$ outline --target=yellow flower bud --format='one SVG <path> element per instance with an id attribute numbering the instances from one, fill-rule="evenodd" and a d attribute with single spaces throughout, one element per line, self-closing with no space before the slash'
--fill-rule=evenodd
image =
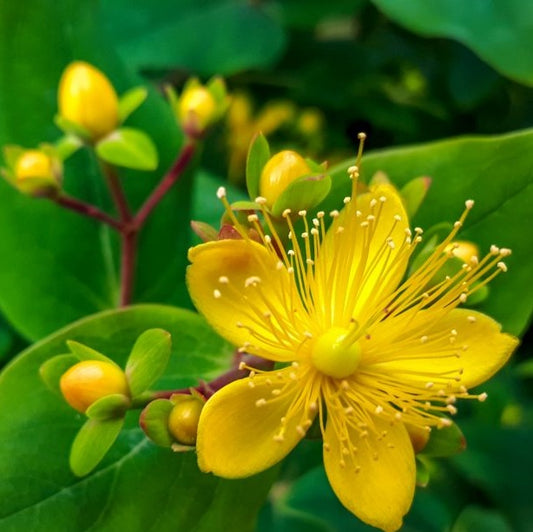
<path id="1" fill-rule="evenodd" d="M 450 243 L 445 249 L 445 253 L 451 250 L 453 255 L 458 258 L 465 263 L 469 263 L 473 257 L 479 257 L 479 249 L 474 243 L 467 241 L 457 241 Z"/>
<path id="2" fill-rule="evenodd" d="M 63 395 L 68 404 L 80 412 L 83 413 L 96 401 L 108 395 L 117 394 L 129 395 L 129 390 L 125 374 L 120 368 L 109 362 L 97 360 L 86 360 L 78 363 L 68 369 L 62 376 L 60 380 L 60 388 Z"/>
<path id="3" fill-rule="evenodd" d="M 170 432 L 177 442 L 184 445 L 195 445 L 196 441 L 199 418 L 204 403 L 199 397 L 190 396 L 179 400 L 170 413 L 168 420 L 168 427 Z"/>
<path id="4" fill-rule="evenodd" d="M 49 178 L 54 179 L 53 174 L 53 164 L 51 158 L 44 153 L 38 150 L 28 150 L 18 159 L 15 168 L 15 177 L 19 180 L 23 180 L 29 178 Z"/>
<path id="5" fill-rule="evenodd" d="M 300 115 L 297 123 L 297 127 L 299 131 L 303 134 L 307 136 L 311 136 L 315 134 L 321 130 L 323 125 L 323 118 L 322 114 L 318 110 L 310 108 L 302 111 Z"/>
<path id="6" fill-rule="evenodd" d="M 108 78 L 100 71 L 88 63 L 82 62 L 74 62 L 67 67 L 60 80 L 58 97 L 59 111 L 61 117 L 85 129 L 90 135 L 92 140 L 97 140 L 114 130 L 119 123 L 118 104 L 118 97 Z"/>
<path id="7" fill-rule="evenodd" d="M 304 159 L 296 152 L 289 150 L 284 150 L 274 155 L 266 164 L 263 169 L 260 180 L 259 187 L 260 196 L 264 197 L 267 201 L 267 205 L 271 207 L 289 184 L 298 178 L 312 173 L 310 168 Z"/>
<path id="8" fill-rule="evenodd" d="M 16 187 L 24 193 L 35 196 L 43 196 L 51 194 L 59 188 L 60 182 L 61 166 L 58 160 L 54 159 L 51 155 L 40 150 L 34 149 L 24 151 L 17 159 L 12 170 L 12 179 Z"/>
<path id="9" fill-rule="evenodd" d="M 186 89 L 178 101 L 177 112 L 179 120 L 184 130 L 189 134 L 194 136 L 202 134 L 206 128 L 213 119 L 217 110 L 217 106 L 214 98 L 210 91 L 204 87 L 200 86 L 194 86 Z"/>

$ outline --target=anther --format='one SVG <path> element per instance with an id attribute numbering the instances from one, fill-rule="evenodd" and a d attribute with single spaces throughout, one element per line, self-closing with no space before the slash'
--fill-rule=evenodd
<path id="1" fill-rule="evenodd" d="M 284 210 L 282 214 L 282 217 L 287 218 L 291 213 L 291 209 L 288 208 Z"/>
<path id="2" fill-rule="evenodd" d="M 255 214 L 249 214 L 247 218 L 248 222 L 252 223 L 254 222 L 258 222 L 259 219 L 257 215 Z"/>
<path id="3" fill-rule="evenodd" d="M 329 213 L 330 217 L 335 218 L 339 216 L 339 212 L 338 210 L 334 210 Z"/>
<path id="4" fill-rule="evenodd" d="M 307 215 L 307 211 L 305 210 L 300 210 L 298 213 L 299 216 L 301 217 L 305 217 Z"/>
<path id="5" fill-rule="evenodd" d="M 455 221 L 453 225 L 455 229 L 462 227 L 462 222 L 460 221 Z"/>
<path id="6" fill-rule="evenodd" d="M 501 262 L 501 261 L 497 263 L 497 266 L 501 271 L 506 272 L 508 271 L 507 265 L 503 262 Z"/>
<path id="7" fill-rule="evenodd" d="M 303 437 L 305 436 L 306 432 L 304 428 L 300 425 L 299 424 L 296 428 L 296 431 Z"/>
<path id="8" fill-rule="evenodd" d="M 449 403 L 446 407 L 447 410 L 453 415 L 455 415 L 457 413 L 457 409 L 454 405 L 450 404 Z"/>
<path id="9" fill-rule="evenodd" d="M 218 188 L 216 194 L 219 199 L 226 197 L 226 188 L 222 186 Z"/>
<path id="10" fill-rule="evenodd" d="M 370 202 L 370 204 L 369 204 L 371 208 L 375 207 L 377 205 L 377 201 L 374 197 Z"/>
<path id="11" fill-rule="evenodd" d="M 478 398 L 478 401 L 483 402 L 487 399 L 488 395 L 486 392 L 482 392 L 484 393 L 479 394 L 477 398 Z"/>
<path id="12" fill-rule="evenodd" d="M 244 286 L 247 288 L 251 286 L 255 286 L 259 283 L 261 282 L 261 278 L 257 276 L 249 276 L 245 281 Z"/>
<path id="13" fill-rule="evenodd" d="M 320 219 L 324 217 L 325 213 L 324 211 L 318 211 L 316 215 L 318 219 Z"/>
<path id="14" fill-rule="evenodd" d="M 459 297 L 459 301 L 462 303 L 465 303 L 467 300 L 467 294 L 465 293 L 461 293 Z"/>
<path id="15" fill-rule="evenodd" d="M 400 215 L 396 214 L 395 216 L 394 214 L 394 220 L 398 222 L 400 222 L 402 219 Z"/>
<path id="16" fill-rule="evenodd" d="M 216 299 L 220 298 L 222 294 L 221 294 L 220 290 L 216 289 L 213 290 L 213 295 L 215 299 Z"/>
<path id="17" fill-rule="evenodd" d="M 257 400 L 256 400 L 255 404 L 258 408 L 266 405 L 266 399 L 262 398 L 261 398 Z"/>
<path id="18" fill-rule="evenodd" d="M 493 245 L 491 245 L 490 248 L 490 253 L 493 255 L 498 255 L 500 254 L 500 250 L 497 246 Z"/>
<path id="19" fill-rule="evenodd" d="M 474 205 L 474 201 L 470 199 L 465 201 L 465 205 L 468 210 L 472 209 Z"/>
<path id="20" fill-rule="evenodd" d="M 425 385 L 425 387 L 426 389 L 430 389 L 434 387 L 434 383 L 432 382 L 428 382 Z"/>
<path id="21" fill-rule="evenodd" d="M 284 436 L 282 434 L 278 434 L 273 437 L 273 440 L 279 443 L 283 442 L 284 440 Z"/>
<path id="22" fill-rule="evenodd" d="M 256 203 L 260 205 L 265 205 L 267 203 L 267 199 L 265 197 L 259 196 L 255 198 L 255 203 Z"/>
<path id="23" fill-rule="evenodd" d="M 351 197 L 350 196 L 346 196 L 343 200 L 343 202 L 345 205 L 349 203 L 351 201 Z"/>
<path id="24" fill-rule="evenodd" d="M 421 344 L 422 343 L 426 343 L 428 341 L 428 337 L 427 335 L 423 335 L 420 339 Z"/>
<path id="25" fill-rule="evenodd" d="M 384 196 L 380 196 L 379 199 L 379 200 L 381 203 L 385 203 L 387 200 L 388 199 Z"/>
<path id="26" fill-rule="evenodd" d="M 378 415 L 382 413 L 383 411 L 383 407 L 380 405 L 378 405 L 375 409 L 375 414 L 379 414 Z"/>
<path id="27" fill-rule="evenodd" d="M 229 282 L 229 278 L 226 276 L 220 276 L 218 280 L 219 283 L 224 284 L 228 284 Z"/>

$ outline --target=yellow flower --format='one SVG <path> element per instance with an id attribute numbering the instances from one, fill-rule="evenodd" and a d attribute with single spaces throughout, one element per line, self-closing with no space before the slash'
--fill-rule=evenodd
<path id="1" fill-rule="evenodd" d="M 111 83 L 103 73 L 88 63 L 77 61 L 70 64 L 65 70 L 60 81 L 58 95 L 59 114 L 63 118 L 83 128 L 91 136 L 92 140 L 97 140 L 116 129 L 119 123 L 118 97 Z"/>
<path id="2" fill-rule="evenodd" d="M 511 251 L 493 246 L 484 258 L 473 257 L 457 274 L 428 289 L 427 283 L 451 255 L 443 252 L 453 240 L 474 202 L 470 201 L 451 234 L 413 275 L 402 283 L 409 259 L 422 237 L 420 228 L 411 232 L 401 198 L 390 184 L 373 185 L 367 193 L 357 196 L 357 167 L 351 167 L 352 195 L 346 198 L 343 212 L 331 211 L 332 225 L 326 230 L 327 215 L 321 211 L 312 220 L 302 211 L 298 233 L 289 212 L 285 212 L 289 245 L 274 228 L 264 208 L 262 213 L 269 234 L 262 231 L 256 214 L 248 218 L 262 236 L 263 244 L 250 239 L 234 218 L 241 239 L 210 242 L 191 249 L 187 279 L 195 306 L 221 335 L 244 351 L 278 363 L 279 369 L 264 372 L 250 368 L 250 376 L 221 388 L 207 401 L 200 418 L 196 447 L 201 470 L 232 479 L 256 474 L 281 460 L 302 439 L 317 417 L 323 438 L 323 459 L 330 484 L 343 505 L 365 522 L 389 532 L 398 529 L 411 504 L 415 487 L 415 461 L 413 448 L 406 425 L 428 431 L 451 424 L 446 415 L 457 413 L 456 399 L 485 399 L 487 394 L 474 395 L 468 390 L 489 378 L 506 362 L 518 340 L 500 331 L 500 325 L 483 314 L 459 306 L 473 292 L 507 268 L 503 260 Z M 223 188 L 218 195 L 229 209 Z"/>

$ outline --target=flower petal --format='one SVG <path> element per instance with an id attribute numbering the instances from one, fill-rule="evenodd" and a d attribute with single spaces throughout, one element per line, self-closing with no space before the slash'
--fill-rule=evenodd
<path id="1" fill-rule="evenodd" d="M 334 424 L 328 421 L 324 441 L 329 446 L 329 450 L 324 449 L 324 462 L 327 475 L 333 490 L 344 506 L 364 522 L 387 531 L 395 531 L 401 527 L 403 517 L 409 509 L 414 495 L 416 471 L 413 449 L 407 432 L 403 424 L 391 424 L 374 417 L 374 430 L 369 429 L 367 435 L 361 437 L 358 430 L 352 427 L 347 428 L 351 446 L 357 450 L 347 456 L 343 455 L 340 440 L 334 429 Z"/>
<path id="2" fill-rule="evenodd" d="M 316 293 L 317 305 L 331 305 L 332 325 L 345 326 L 353 317 L 360 322 L 375 312 L 375 305 L 394 291 L 405 273 L 408 261 L 407 245 L 405 241 L 408 228 L 408 219 L 401 197 L 392 185 L 379 185 L 371 187 L 369 192 L 352 199 L 331 226 L 324 239 L 316 261 Z"/>
<path id="3" fill-rule="evenodd" d="M 456 388 L 462 385 L 468 388 L 478 385 L 488 379 L 504 365 L 518 344 L 518 339 L 508 334 L 502 333 L 500 324 L 491 318 L 481 313 L 467 309 L 455 309 L 435 322 L 439 315 L 429 310 L 419 311 L 415 317 L 407 313 L 392 319 L 386 319 L 375 326 L 371 332 L 371 338 L 364 346 L 366 364 L 390 373 L 408 373 L 410 378 L 431 381 L 441 375 L 448 379 L 455 377 L 461 379 L 456 382 L 449 381 Z"/>
<path id="4" fill-rule="evenodd" d="M 302 341 L 302 334 L 306 326 L 296 326 L 298 317 L 305 315 L 293 279 L 274 253 L 258 243 L 248 240 L 228 240 L 200 244 L 189 251 L 189 258 L 192 263 L 187 270 L 187 281 L 190 294 L 195 305 L 219 334 L 238 346 L 245 346 L 246 351 L 271 360 L 282 361 L 296 360 L 294 345 Z"/>
<path id="5" fill-rule="evenodd" d="M 224 478 L 240 478 L 249 476 L 265 470 L 283 459 L 304 436 L 296 430 L 306 415 L 303 403 L 300 410 L 293 408 L 301 390 L 290 377 L 291 367 L 277 372 L 267 373 L 236 381 L 217 391 L 207 402 L 202 411 L 198 428 L 197 449 L 199 468 L 205 472 L 211 472 Z M 282 439 L 277 437 L 284 426 Z M 276 389 L 282 392 L 277 395 L 271 393 Z M 283 425 L 281 419 L 287 416 Z M 293 413 L 288 416 L 289 408 Z"/>

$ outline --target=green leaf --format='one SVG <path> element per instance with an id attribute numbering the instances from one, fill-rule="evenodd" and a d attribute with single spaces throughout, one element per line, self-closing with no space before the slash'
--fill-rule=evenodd
<path id="1" fill-rule="evenodd" d="M 8 319 L 23 336 L 36 340 L 81 317 L 116 306 L 119 298 L 120 242 L 114 232 L 89 219 L 45 201 L 39 201 L 26 197 L 0 179 L 0 256 L 9 259 L 0 261 L 0 307 Z M 0 145 L 13 143 L 28 147 L 35 146 L 45 141 L 52 143 L 61 135 L 52 121 L 58 107 L 55 96 L 62 71 L 74 57 L 92 63 L 110 78 L 119 94 L 139 84 L 141 80 L 131 75 L 131 69 L 120 61 L 105 29 L 105 16 L 95 2 L 79 2 L 75 0 L 27 0 L 27 2 L 0 2 Z M 187 304 L 188 298 L 184 281 L 190 237 L 187 227 L 190 220 L 192 173 L 187 171 L 152 213 L 139 240 L 139 252 L 134 290 L 134 301 L 167 302 Z M 143 179 L 122 179 L 131 207 L 140 206 L 176 157 L 182 137 L 169 106 L 155 89 L 149 88 L 148 100 L 127 120 L 131 126 L 147 132 L 157 146 L 161 170 L 149 173 L 123 169 L 125 177 L 141 175 Z M 80 149 L 66 161 L 64 185 L 66 193 L 113 213 L 113 207 L 97 165 L 86 149 Z M 22 56 L 14 62 L 12 46 L 15 41 Z M 43 19 L 52 23 L 43 25 Z"/>
<path id="2" fill-rule="evenodd" d="M 101 461 L 118 436 L 123 426 L 124 422 L 123 418 L 102 420 L 94 419 L 87 420 L 76 436 L 72 445 L 69 461 L 72 472 L 79 477 L 84 476 L 91 472 Z"/>
<path id="3" fill-rule="evenodd" d="M 528 154 L 533 150 L 533 129 L 501 136 L 452 139 L 409 147 L 381 151 L 365 155 L 362 162 L 362 175 L 365 182 L 378 170 L 384 171 L 397 187 L 401 188 L 415 176 L 426 175 L 433 179 L 427 197 L 411 222 L 411 226 L 419 226 L 425 229 L 444 221 L 453 223 L 463 210 L 465 200 L 473 198 L 476 202 L 457 238 L 476 243 L 484 255 L 492 244 L 511 248 L 514 252 L 506 261 L 510 271 L 490 284 L 490 295 L 477 309 L 492 316 L 502 324 L 505 331 L 519 335 L 525 330 L 533 313 L 533 285 L 530 281 L 530 265 L 533 259 L 530 237 L 523 227 L 533 227 L 533 172 Z M 355 162 L 350 160 L 331 169 L 332 193 L 321 206 L 326 212 L 342 205 L 342 199 L 350 193 L 350 182 L 346 177 L 346 168 Z"/>
<path id="4" fill-rule="evenodd" d="M 131 403 L 130 399 L 126 396 L 122 394 L 111 394 L 97 400 L 86 410 L 85 414 L 89 419 L 100 420 L 101 421 L 123 417 Z"/>
<path id="5" fill-rule="evenodd" d="M 140 418 L 140 424 L 147 436 L 156 444 L 163 447 L 169 447 L 174 443 L 174 439 L 171 434 L 168 428 L 168 420 L 170 413 L 174 405 L 169 399 L 157 399 L 150 402 L 143 411 Z"/>
<path id="6" fill-rule="evenodd" d="M 148 95 L 148 90 L 144 87 L 136 87 L 129 90 L 120 97 L 119 102 L 119 110 L 118 108 L 120 122 L 124 122 L 146 99 Z"/>
<path id="7" fill-rule="evenodd" d="M 258 133 L 252 140 L 248 151 L 246 163 L 246 183 L 249 196 L 251 200 L 255 200 L 255 198 L 259 196 L 259 190 L 261 174 L 264 167 L 270 157 L 270 150 L 268 142 L 266 138 L 262 133 Z"/>
<path id="8" fill-rule="evenodd" d="M 429 469 L 424 461 L 417 457 L 416 460 L 416 485 L 420 487 L 425 488 L 429 484 L 430 478 L 430 473 Z"/>
<path id="9" fill-rule="evenodd" d="M 128 412 L 123 430 L 94 473 L 82 479 L 77 478 L 69 471 L 68 458 L 72 441 L 85 419 L 47 388 L 37 373 L 42 363 L 63 350 L 67 339 L 74 339 L 113 356 L 116 363 L 124 366 L 135 339 L 148 328 L 163 328 L 180 340 L 173 343 L 168 370 L 153 387 L 158 390 L 195 386 L 201 378 L 210 381 L 230 366 L 234 349 L 217 336 L 200 316 L 188 311 L 159 305 L 142 305 L 98 314 L 82 320 L 43 340 L 20 355 L 0 374 L 0 529 L 4 531 L 29 530 L 38 522 L 41 530 L 71 530 L 73 522 L 81 531 L 95 526 L 100 530 L 127 530 L 131 532 L 145 532 L 150 526 L 162 530 L 190 530 L 210 532 L 218 527 L 239 532 L 252 532 L 257 513 L 277 472 L 272 470 L 248 479 L 226 480 L 198 472 L 195 453 L 176 453 L 156 446 L 147 439 L 138 425 L 138 412 Z"/>
<path id="10" fill-rule="evenodd" d="M 431 183 L 430 179 L 426 177 L 419 177 L 408 182 L 400 191 L 402 198 L 404 201 L 407 213 L 410 219 L 414 216 L 420 207 L 426 196 Z"/>
<path id="11" fill-rule="evenodd" d="M 461 513 L 452 527 L 451 532 L 513 532 L 513 529 L 503 515 L 499 512 L 479 506 L 468 505 Z"/>
<path id="12" fill-rule="evenodd" d="M 165 70 L 172 69 L 178 65 L 184 69 L 207 76 L 216 74 L 225 75 L 252 68 L 269 66 L 279 57 L 285 46 L 284 31 L 262 6 L 226 0 L 208 0 L 199 3 L 195 0 L 182 0 L 177 8 L 174 0 L 162 0 L 155 4 L 147 0 L 116 0 L 102 5 L 107 25 L 112 31 L 115 41 L 123 58 L 135 69 Z M 205 46 L 205 37 L 209 33 L 209 48 Z"/>
<path id="13" fill-rule="evenodd" d="M 329 175 L 321 174 L 301 177 L 291 182 L 279 196 L 272 207 L 273 216 L 280 217 L 284 210 L 288 208 L 295 212 L 314 208 L 327 196 L 331 188 L 331 179 Z"/>
<path id="14" fill-rule="evenodd" d="M 75 122 L 69 120 L 60 115 L 56 115 L 54 118 L 54 122 L 56 126 L 60 129 L 68 136 L 76 136 L 82 139 L 87 140 L 91 138 L 90 132 L 82 126 Z"/>
<path id="15" fill-rule="evenodd" d="M 116 130 L 98 142 L 96 146 L 96 152 L 100 158 L 107 162 L 119 166 L 139 170 L 156 170 L 158 163 L 158 159 L 157 150 L 152 140 L 142 131 L 136 129 L 123 127 Z"/>
<path id="16" fill-rule="evenodd" d="M 409 29 L 426 37 L 445 37 L 457 40 L 471 49 L 494 68 L 506 76 L 528 85 L 533 85 L 533 55 L 523 52 L 533 47 L 533 34 L 531 30 L 533 21 L 533 3 L 517 0 L 495 0 L 490 2 L 476 1 L 464 2 L 460 0 L 413 0 L 401 3 L 394 0 L 373 0 L 374 4 L 393 20 Z"/>
<path id="17" fill-rule="evenodd" d="M 88 360 L 98 360 L 104 362 L 108 362 L 118 366 L 113 360 L 92 348 L 79 342 L 72 340 L 67 340 L 66 343 L 71 352 L 81 361 Z"/>
<path id="18" fill-rule="evenodd" d="M 77 150 L 81 148 L 83 144 L 79 137 L 69 134 L 67 134 L 60 138 L 55 144 L 55 149 L 57 154 L 59 158 L 63 161 L 67 159 L 73 155 Z"/>
<path id="19" fill-rule="evenodd" d="M 53 357 L 42 364 L 39 369 L 39 373 L 41 378 L 48 387 L 50 389 L 56 393 L 61 394 L 61 390 L 59 384 L 61 376 L 72 366 L 78 362 L 79 362 L 79 358 L 72 354 L 65 354 Z"/>
<path id="20" fill-rule="evenodd" d="M 171 351 L 171 339 L 170 335 L 167 331 L 160 329 L 151 329 L 144 332 L 136 341 L 127 362 L 125 371 L 132 397 L 135 397 L 145 391 L 163 374 L 168 363 Z"/>

